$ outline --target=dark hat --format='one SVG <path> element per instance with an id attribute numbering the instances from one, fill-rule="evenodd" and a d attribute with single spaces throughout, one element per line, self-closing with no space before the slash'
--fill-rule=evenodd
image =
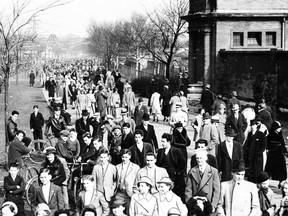
<path id="1" fill-rule="evenodd" d="M 104 88 L 101 84 L 98 88 L 99 91 L 103 90 Z"/>
<path id="2" fill-rule="evenodd" d="M 266 172 L 262 171 L 258 176 L 257 178 L 257 182 L 255 182 L 259 184 L 263 182 L 264 182 L 270 178 L 270 175 Z"/>
<path id="3" fill-rule="evenodd" d="M 143 98 L 139 98 L 138 101 L 139 102 L 143 102 Z"/>
<path id="4" fill-rule="evenodd" d="M 67 136 L 68 138 L 69 134 L 69 131 L 67 130 L 63 130 L 60 132 L 60 136 Z"/>
<path id="5" fill-rule="evenodd" d="M 210 119 L 211 117 L 209 113 L 207 112 L 203 114 L 203 119 Z"/>
<path id="6" fill-rule="evenodd" d="M 89 114 L 88 110 L 82 110 L 82 116 L 88 116 Z"/>
<path id="7" fill-rule="evenodd" d="M 59 106 L 55 106 L 54 109 L 54 111 L 61 111 L 61 107 Z"/>
<path id="8" fill-rule="evenodd" d="M 127 109 L 123 108 L 122 110 L 121 108 L 121 115 L 126 115 L 128 113 Z"/>
<path id="9" fill-rule="evenodd" d="M 214 122 L 219 122 L 220 120 L 218 115 L 213 115 L 211 118 L 211 122 L 213 123 Z"/>
<path id="10" fill-rule="evenodd" d="M 271 128 L 275 130 L 279 128 L 281 128 L 281 123 L 278 121 L 276 121 L 272 123 Z"/>
<path id="11" fill-rule="evenodd" d="M 250 119 L 250 125 L 252 125 L 257 124 L 257 120 L 256 119 L 252 119 L 251 121 Z"/>
<path id="12" fill-rule="evenodd" d="M 150 119 L 150 115 L 148 113 L 144 113 L 142 117 L 142 120 L 147 121 L 151 120 Z"/>
<path id="13" fill-rule="evenodd" d="M 240 161 L 235 161 L 235 163 L 233 165 L 232 171 L 235 172 L 239 172 L 244 171 L 248 169 L 245 165 L 244 161 L 242 160 L 238 160 Z"/>
<path id="14" fill-rule="evenodd" d="M 168 216 L 171 215 L 179 215 L 180 216 L 181 214 L 180 210 L 177 208 L 174 207 L 170 208 L 168 212 Z"/>
<path id="15" fill-rule="evenodd" d="M 58 216 L 62 214 L 67 214 L 65 215 L 70 216 L 70 211 L 67 209 L 61 209 L 57 210 L 54 214 L 54 216 Z"/>
<path id="16" fill-rule="evenodd" d="M 182 127 L 183 127 L 183 124 L 181 122 L 177 122 L 176 124 L 175 122 L 175 128 Z"/>
<path id="17" fill-rule="evenodd" d="M 256 116 L 256 121 L 262 121 L 262 117 L 259 115 Z"/>
<path id="18" fill-rule="evenodd" d="M 97 216 L 96 209 L 94 205 L 92 204 L 88 204 L 90 205 L 86 205 L 83 210 L 81 215 L 85 216 L 83 215 L 85 215 L 85 212 L 92 212 L 96 215 L 94 216 Z"/>
<path id="19" fill-rule="evenodd" d="M 50 146 L 50 147 L 45 148 L 43 151 L 44 154 L 48 155 L 52 153 L 52 154 L 56 154 L 57 152 L 55 148 L 55 147 Z"/>
<path id="20" fill-rule="evenodd" d="M 204 143 L 206 147 L 208 145 L 208 141 L 204 139 L 199 139 L 196 141 L 196 145 L 201 144 L 199 143 Z"/>
<path id="21" fill-rule="evenodd" d="M 112 127 L 112 131 L 115 131 L 113 130 L 117 129 L 121 130 L 121 126 L 119 125 L 115 125 Z"/>
<path id="22" fill-rule="evenodd" d="M 113 198 L 111 200 L 109 204 L 111 209 L 112 207 L 112 209 L 115 208 L 116 208 L 122 205 L 122 206 L 126 203 L 126 199 L 125 201 L 124 197 L 119 197 L 121 196 L 117 197 L 117 199 Z"/>
<path id="23" fill-rule="evenodd" d="M 233 129 L 229 127 L 227 129 L 226 127 L 225 134 L 226 136 L 233 137 L 237 136 L 237 134 L 234 129 Z"/>

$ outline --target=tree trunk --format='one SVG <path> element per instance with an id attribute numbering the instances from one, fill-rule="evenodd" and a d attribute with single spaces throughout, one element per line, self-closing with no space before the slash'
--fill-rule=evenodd
<path id="1" fill-rule="evenodd" d="M 7 153 L 8 146 L 7 146 L 9 142 L 8 136 L 7 123 L 9 117 L 8 110 L 8 104 L 9 96 L 8 98 L 9 92 L 9 78 L 10 70 L 10 66 L 8 66 L 6 67 L 4 83 L 5 87 L 4 98 L 4 105 L 5 125 L 5 152 Z"/>
<path id="2" fill-rule="evenodd" d="M 19 73 L 19 57 L 18 52 L 17 50 L 16 59 L 16 87 L 19 83 L 19 76 L 18 71 Z"/>

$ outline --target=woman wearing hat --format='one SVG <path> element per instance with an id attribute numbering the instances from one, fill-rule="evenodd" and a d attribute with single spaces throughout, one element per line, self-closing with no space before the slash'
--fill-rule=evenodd
<path id="1" fill-rule="evenodd" d="M 158 215 L 161 216 L 167 216 L 170 208 L 174 207 L 178 209 L 181 213 L 181 216 L 187 216 L 188 211 L 186 206 L 181 200 L 181 198 L 171 191 L 173 190 L 174 184 L 170 178 L 168 177 L 164 177 L 158 182 L 157 182 L 159 190 L 159 192 L 155 196 L 157 200 L 158 206 Z"/>
<path id="2" fill-rule="evenodd" d="M 12 216 L 17 215 L 18 211 L 18 209 L 15 203 L 14 203 L 10 201 L 3 203 L 2 207 L 1 205 L 1 210 L 2 216 Z"/>
<path id="3" fill-rule="evenodd" d="M 48 147 L 43 151 L 46 153 L 46 157 L 44 162 L 42 164 L 42 168 L 47 168 L 50 170 L 50 174 L 52 175 L 51 183 L 52 182 L 56 185 L 60 186 L 61 187 L 66 178 L 65 174 L 65 170 L 62 163 L 61 162 L 57 155 L 56 149 L 53 147 Z"/>
<path id="4" fill-rule="evenodd" d="M 278 186 L 280 186 L 280 182 L 286 179 L 287 177 L 287 173 L 285 155 L 287 158 L 288 154 L 287 149 L 286 150 L 285 143 L 282 133 L 281 125 L 279 121 L 276 121 L 272 123 L 271 128 L 267 137 L 267 161 L 265 169 L 266 173 L 267 171 L 271 176 L 272 180 L 276 180 L 280 181 Z"/>
<path id="5" fill-rule="evenodd" d="M 47 204 L 43 203 L 39 203 L 36 208 L 35 212 L 35 216 L 50 216 L 51 212 L 49 206 Z"/>
<path id="6" fill-rule="evenodd" d="M 131 197 L 131 201 L 129 211 L 129 215 L 132 216 L 141 215 L 154 216 L 158 215 L 158 207 L 156 199 L 153 195 L 151 195 L 152 182 L 150 178 L 146 176 L 144 176 L 138 181 L 137 185 L 139 192 L 140 193 L 135 194 Z"/>

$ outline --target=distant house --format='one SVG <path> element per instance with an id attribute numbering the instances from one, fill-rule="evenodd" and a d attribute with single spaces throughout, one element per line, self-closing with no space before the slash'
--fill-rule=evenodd
<path id="1" fill-rule="evenodd" d="M 188 15 L 182 18 L 188 21 L 189 25 L 189 64 L 188 68 L 189 72 L 190 82 L 195 83 L 202 80 L 205 86 L 208 82 L 216 92 L 227 93 L 232 90 L 237 90 L 240 96 L 253 98 L 253 87 L 256 79 L 264 79 L 257 82 L 265 84 L 271 79 L 277 82 L 279 87 L 288 77 L 288 56 L 287 52 L 288 48 L 288 0 L 190 0 L 190 10 Z M 288 97 L 287 99 L 287 108 L 288 106 Z"/>

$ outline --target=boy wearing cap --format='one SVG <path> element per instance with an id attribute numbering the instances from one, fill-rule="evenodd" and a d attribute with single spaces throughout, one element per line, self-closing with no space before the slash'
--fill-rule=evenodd
<path id="1" fill-rule="evenodd" d="M 69 136 L 69 131 L 67 130 L 62 130 L 60 133 L 60 137 L 57 142 L 55 146 L 56 150 L 60 157 L 64 158 L 67 162 L 73 162 L 73 153 L 68 149 L 68 145 L 67 141 Z"/>
<path id="2" fill-rule="evenodd" d="M 173 190 L 174 184 L 172 180 L 168 177 L 164 177 L 159 181 L 157 182 L 159 189 L 159 193 L 155 194 L 156 199 L 158 204 L 158 216 L 167 216 L 170 208 L 174 207 L 180 210 L 181 216 L 187 216 L 188 211 L 186 206 L 181 200 L 181 198 L 171 191 Z"/>
<path id="3" fill-rule="evenodd" d="M 134 135 L 136 124 L 135 126 L 135 121 L 131 118 L 128 116 L 128 112 L 127 109 L 123 108 L 121 111 L 121 114 L 122 118 L 119 122 L 118 124 L 119 124 L 122 128 L 124 123 L 129 123 L 130 125 L 131 131 Z"/>
<path id="4" fill-rule="evenodd" d="M 146 176 L 144 176 L 138 181 L 137 185 L 139 193 L 132 196 L 129 211 L 129 215 L 132 216 L 141 215 L 158 216 L 158 206 L 156 198 L 151 194 L 152 182 L 150 178 Z"/>
<path id="5" fill-rule="evenodd" d="M 139 98 L 138 101 L 139 104 L 135 107 L 134 114 L 134 118 L 136 125 L 137 126 L 141 124 L 142 122 L 142 117 L 144 113 L 147 113 L 148 115 L 148 108 L 142 103 L 144 103 L 143 98 Z"/>
<path id="6" fill-rule="evenodd" d="M 259 199 L 257 192 L 256 184 L 244 180 L 245 172 L 247 169 L 245 166 L 244 161 L 240 161 L 239 163 L 234 166 L 232 171 L 233 179 L 229 181 L 221 182 L 221 192 L 219 202 L 217 206 L 217 215 L 222 216 L 260 216 L 261 214 Z"/>
<path id="7" fill-rule="evenodd" d="M 15 215 L 20 216 L 25 216 L 24 205 L 23 195 L 25 191 L 25 183 L 23 178 L 19 175 L 18 176 L 19 168 L 19 167 L 17 163 L 11 163 L 9 169 L 9 175 L 4 177 L 4 188 L 6 193 L 5 197 L 6 197 L 5 201 L 10 201 L 16 204 L 18 208 L 18 213 Z"/>

